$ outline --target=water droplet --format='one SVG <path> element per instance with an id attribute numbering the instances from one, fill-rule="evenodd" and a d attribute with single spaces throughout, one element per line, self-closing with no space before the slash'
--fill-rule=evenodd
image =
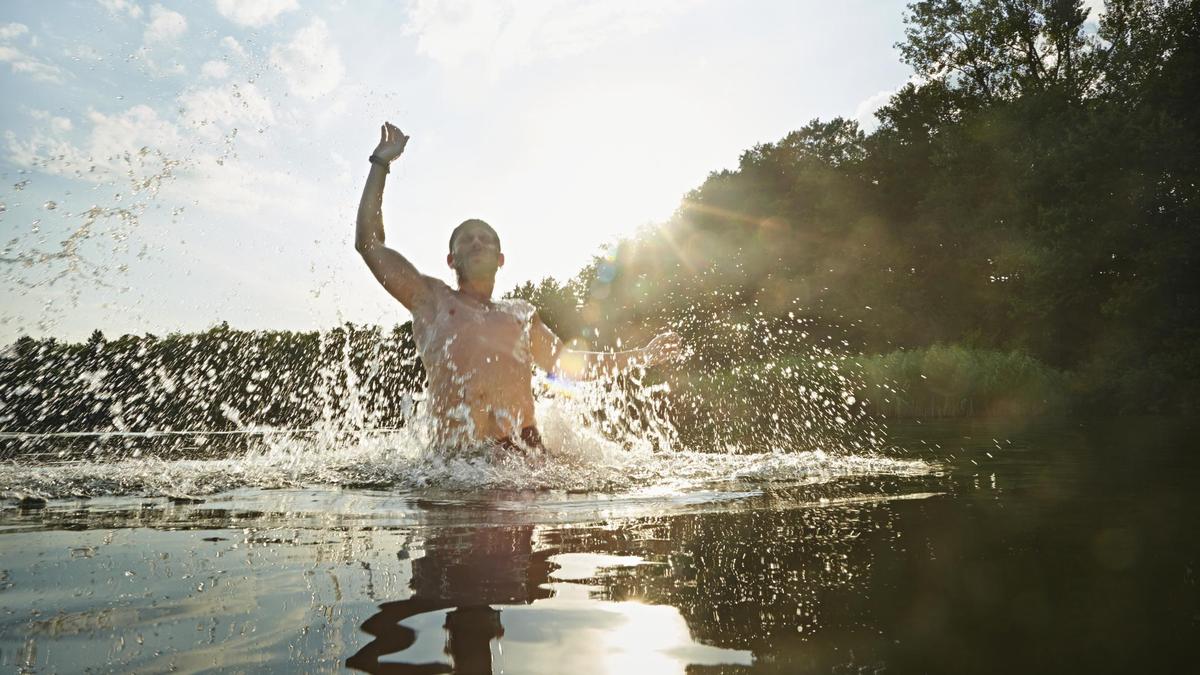
<path id="1" fill-rule="evenodd" d="M 22 190 L 29 185 L 30 181 L 29 179 L 25 179 L 18 182 L 13 185 L 13 189 L 17 191 Z"/>
<path id="2" fill-rule="evenodd" d="M 55 201 L 49 200 L 43 204 L 44 209 L 49 210 L 55 210 L 58 206 Z"/>

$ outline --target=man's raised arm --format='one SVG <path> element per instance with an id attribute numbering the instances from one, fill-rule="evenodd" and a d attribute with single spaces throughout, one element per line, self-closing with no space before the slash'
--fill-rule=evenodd
<path id="1" fill-rule="evenodd" d="M 409 138 L 393 125 L 386 123 L 381 128 L 381 141 L 370 158 L 371 166 L 358 209 L 355 246 L 372 272 L 385 289 L 411 311 L 429 296 L 429 283 L 403 255 L 384 246 L 384 230 L 382 216 L 382 195 L 390 163 L 401 155 Z"/>

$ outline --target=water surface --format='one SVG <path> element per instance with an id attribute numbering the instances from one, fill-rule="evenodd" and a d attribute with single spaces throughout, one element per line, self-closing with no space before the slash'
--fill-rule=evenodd
<path id="1" fill-rule="evenodd" d="M 891 458 L 841 463 L 811 456 L 780 465 L 707 462 L 694 481 L 646 482 L 627 490 L 471 490 L 342 482 L 245 486 L 172 498 L 122 489 L 85 499 L 9 500 L 0 515 L 0 667 L 32 672 L 249 670 L 284 672 L 356 669 L 383 672 L 867 672 L 1154 671 L 1187 668 L 1200 625 L 1197 587 L 1196 424 L 1181 420 L 1127 419 L 1100 421 L 911 423 L 893 428 Z M 31 479 L 27 467 L 8 466 L 8 481 Z"/>

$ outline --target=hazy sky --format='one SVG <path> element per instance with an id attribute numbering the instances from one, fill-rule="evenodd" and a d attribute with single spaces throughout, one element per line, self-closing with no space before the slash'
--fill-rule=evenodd
<path id="1" fill-rule="evenodd" d="M 816 117 L 850 116 L 870 123 L 872 111 L 910 76 L 892 46 L 903 37 L 903 0 L 747 2 L 743 0 L 554 0 L 367 2 L 303 2 L 299 0 L 220 0 L 190 3 L 76 0 L 0 4 L 0 228 L 5 248 L 0 257 L 0 342 L 24 333 L 80 339 L 98 327 L 110 334 L 199 330 L 225 319 L 238 328 L 308 328 L 342 321 L 396 323 L 409 317 L 375 282 L 352 248 L 353 220 L 380 122 L 389 119 L 413 138 L 391 172 L 384 209 L 387 240 L 423 271 L 451 279 L 444 261 L 449 230 L 464 218 L 481 217 L 499 229 L 508 262 L 498 281 L 498 292 L 547 275 L 567 279 L 607 243 L 669 217 L 686 191 L 699 185 L 710 171 L 733 167 L 743 149 L 779 138 Z"/>

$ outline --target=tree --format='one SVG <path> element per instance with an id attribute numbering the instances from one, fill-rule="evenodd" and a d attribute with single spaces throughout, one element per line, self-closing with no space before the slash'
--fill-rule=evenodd
<path id="1" fill-rule="evenodd" d="M 1088 33 L 1084 26 L 1088 13 L 1081 0 L 921 0 L 910 5 L 906 17 L 905 41 L 897 45 L 905 62 L 913 67 L 917 76 L 930 81 L 937 81 L 965 94 L 965 100 L 981 105 L 998 100 L 1006 100 L 1055 88 L 1072 98 L 1078 98 L 1091 89 L 1099 74 L 1100 54 L 1095 36 Z"/>

